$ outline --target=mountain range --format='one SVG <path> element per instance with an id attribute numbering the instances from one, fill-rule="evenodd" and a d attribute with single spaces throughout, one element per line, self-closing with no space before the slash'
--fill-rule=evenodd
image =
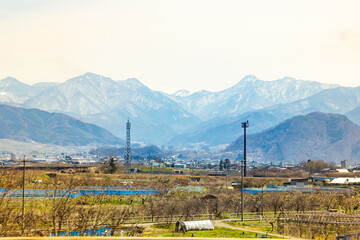
<path id="1" fill-rule="evenodd" d="M 247 157 L 254 159 L 262 159 L 262 161 L 283 162 L 281 161 L 294 162 L 305 161 L 308 159 L 318 159 L 338 162 L 341 160 L 347 159 L 352 162 L 359 162 L 360 158 L 360 127 L 351 121 L 344 115 L 315 112 L 305 115 L 297 116 L 280 123 L 274 127 L 266 130 L 259 133 L 247 135 Z M 243 135 L 225 149 L 227 151 L 243 154 Z"/>
<path id="2" fill-rule="evenodd" d="M 274 81 L 263 81 L 251 75 L 245 77 L 232 87 L 218 92 L 201 91 L 192 93 L 186 90 L 180 90 L 173 94 L 169 94 L 152 90 L 136 79 L 117 80 L 91 73 L 87 73 L 80 76 L 72 78 L 63 83 L 40 83 L 30 86 L 10 77 L 0 80 L 0 102 L 27 108 L 36 108 L 46 111 L 66 114 L 85 122 L 92 123 L 104 128 L 120 138 L 125 138 L 125 123 L 129 118 L 132 123 L 132 141 L 158 145 L 162 144 L 186 147 L 206 146 L 223 148 L 238 138 L 242 133 L 241 122 L 247 119 L 250 123 L 249 133 L 257 133 L 272 127 L 281 122 L 297 115 L 307 114 L 315 111 L 344 114 L 356 123 L 360 123 L 360 88 L 349 88 L 309 81 L 299 80 L 287 77 Z"/>
<path id="3" fill-rule="evenodd" d="M 171 140 L 172 143 L 181 144 L 188 146 L 200 142 L 207 142 L 211 145 L 215 145 L 226 144 L 235 140 L 237 136 L 242 135 L 241 122 L 248 119 L 250 123 L 249 133 L 255 133 L 274 126 L 282 121 L 297 115 L 304 115 L 313 112 L 335 113 L 344 114 L 356 124 L 360 124 L 360 87 L 353 88 L 343 87 L 335 87 L 337 88 L 326 89 L 306 98 L 291 102 L 282 104 L 278 104 L 255 111 L 245 113 L 235 117 L 216 118 L 206 122 L 197 128 L 191 129 Z"/>
<path id="4" fill-rule="evenodd" d="M 14 104 L 18 103 L 23 103 L 30 98 L 35 96 L 41 92 L 47 89 L 55 86 L 59 84 L 57 83 L 48 82 L 38 83 L 31 86 L 21 82 L 16 79 L 11 77 L 7 77 L 7 78 L 0 80 L 0 102 L 6 103 L 10 103 Z"/>
<path id="5" fill-rule="evenodd" d="M 324 84 L 310 81 L 298 80 L 288 77 L 274 81 L 264 81 L 260 80 L 253 75 L 248 75 L 242 79 L 235 85 L 227 89 L 217 92 L 200 91 L 192 94 L 189 94 L 184 90 L 168 96 L 177 102 L 186 110 L 199 117 L 201 120 L 206 121 L 214 118 L 228 116 L 237 116 L 243 113 L 257 110 L 277 104 L 288 103 L 311 96 L 325 89 L 338 87 L 338 85 Z"/>
<path id="6" fill-rule="evenodd" d="M 186 131 L 185 133 L 177 135 L 172 139 L 169 142 L 170 145 L 185 147 L 195 147 L 200 144 L 200 146 L 204 145 L 213 146 L 219 146 L 226 145 L 234 141 L 239 136 L 243 134 L 243 130 L 241 127 L 241 123 L 246 120 L 249 120 L 251 123 L 251 128 L 248 129 L 248 133 L 255 133 L 274 126 L 283 120 L 283 119 L 273 114 L 263 111 L 255 111 L 251 112 L 247 112 L 235 117 L 230 117 L 216 118 L 212 119 Z"/>
<path id="7" fill-rule="evenodd" d="M 123 145 L 124 141 L 118 138 L 109 132 L 93 124 L 85 123 L 66 115 L 59 113 L 51 113 L 35 109 L 27 109 L 0 104 L 0 139 L 8 139 L 27 142 L 31 142 L 32 141 L 40 143 L 51 144 L 65 146 L 83 146 L 91 144 Z"/>
<path id="8" fill-rule="evenodd" d="M 25 106 L 42 109 L 42 110 L 66 113 L 83 121 L 93 123 L 106 129 L 118 136 L 125 136 L 125 122 L 129 118 L 132 123 L 132 136 L 136 141 L 159 144 L 164 142 L 170 137 L 184 130 L 188 127 L 199 123 L 201 121 L 197 117 L 181 108 L 177 103 L 157 91 L 153 91 L 135 79 L 128 79 L 124 81 L 115 81 L 109 78 L 90 73 L 89 73 L 70 79 L 64 83 L 51 88 L 24 102 Z"/>

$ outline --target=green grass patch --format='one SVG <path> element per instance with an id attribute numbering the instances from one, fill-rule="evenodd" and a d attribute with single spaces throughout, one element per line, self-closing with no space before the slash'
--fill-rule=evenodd
<path id="1" fill-rule="evenodd" d="M 144 233 L 143 236 L 150 237 L 197 237 L 220 238 L 259 238 L 261 234 L 259 234 L 248 232 L 238 231 L 240 230 L 231 229 L 223 227 L 217 227 L 216 226 L 214 230 L 194 231 L 190 231 L 185 233 L 186 234 L 182 233 L 174 232 L 174 227 L 173 227 L 169 229 L 162 229 L 163 226 L 159 225 L 154 227 L 157 229 L 153 232 Z M 278 237 L 268 236 L 268 238 L 276 238 Z"/>
<path id="2" fill-rule="evenodd" d="M 153 167 L 152 170 L 154 172 L 173 172 L 175 169 L 174 168 L 160 167 Z M 143 172 L 151 172 L 151 167 L 140 167 L 140 170 Z"/>
<path id="3" fill-rule="evenodd" d="M 272 228 L 271 224 L 267 222 L 263 221 L 262 222 L 258 221 L 247 221 L 243 222 L 239 221 L 224 221 L 224 223 L 237 227 L 243 228 L 251 230 L 255 230 L 265 232 L 272 233 L 276 233 L 276 224 L 274 224 L 274 228 L 272 232 L 271 232 Z"/>
<path id="4" fill-rule="evenodd" d="M 120 199 L 115 198 L 111 199 L 106 199 L 102 201 L 102 204 L 117 205 L 142 205 L 142 202 L 141 201 L 137 201 L 133 200 L 131 203 L 131 200 L 124 199 Z"/>
<path id="5" fill-rule="evenodd" d="M 172 231 L 175 227 L 175 224 L 169 224 L 171 225 L 167 224 L 155 224 L 151 226 L 152 228 L 157 229 L 172 229 Z"/>

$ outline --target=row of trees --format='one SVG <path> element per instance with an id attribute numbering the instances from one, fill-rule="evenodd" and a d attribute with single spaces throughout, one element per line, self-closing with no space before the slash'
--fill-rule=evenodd
<path id="1" fill-rule="evenodd" d="M 172 192 L 172 193 L 147 196 L 136 195 L 132 196 L 107 196 L 103 195 L 93 196 L 85 196 L 73 198 L 64 191 L 60 197 L 36 198 L 26 198 L 25 222 L 22 226 L 21 201 L 17 198 L 2 196 L 0 202 L 0 236 L 7 236 L 20 235 L 23 226 L 26 235 L 48 235 L 52 233 L 56 234 L 63 231 L 83 231 L 108 226 L 117 231 L 121 229 L 124 223 L 131 223 L 135 221 L 128 221 L 133 217 L 149 216 L 155 223 L 158 216 L 165 216 L 169 224 L 179 219 L 186 220 L 193 219 L 195 215 L 204 214 L 209 214 L 215 218 L 221 218 L 232 212 L 240 215 L 241 211 L 240 192 L 228 191 L 217 191 L 209 198 L 203 198 L 201 194 L 180 193 Z M 269 211 L 277 213 L 288 211 L 297 211 L 339 209 L 349 212 L 355 212 L 359 207 L 359 196 L 340 193 L 275 193 L 245 194 L 245 211 L 260 214 Z M 70 186 L 67 191 L 72 191 Z"/>
<path id="2" fill-rule="evenodd" d="M 229 159 L 225 159 L 224 162 L 221 158 L 219 165 L 219 170 L 221 171 L 226 170 L 230 170 L 230 168 L 231 164 Z"/>
<path id="3" fill-rule="evenodd" d="M 329 213 L 323 214 L 319 213 L 311 214 L 301 214 L 289 216 L 285 213 L 281 213 L 278 217 L 277 222 L 277 232 L 281 234 L 290 235 L 296 237 L 311 239 L 336 239 L 336 237 L 341 236 L 352 234 L 358 234 L 360 227 L 360 223 L 357 215 L 338 213 Z"/>
<path id="4" fill-rule="evenodd" d="M 211 197 L 204 197 L 205 194 L 184 192 L 176 192 L 170 187 L 175 184 L 170 176 L 157 178 L 153 185 L 160 189 L 170 189 L 169 193 L 162 192 L 156 195 L 105 196 L 107 195 L 73 197 L 69 194 L 78 186 L 101 184 L 107 185 L 114 182 L 106 175 L 102 181 L 97 174 L 91 175 L 87 173 L 77 174 L 61 174 L 54 177 L 46 176 L 43 187 L 53 191 L 53 195 L 43 198 L 27 198 L 24 219 L 21 210 L 21 199 L 2 194 L 0 200 L 0 236 L 13 236 L 20 235 L 23 229 L 26 235 L 48 235 L 52 233 L 57 234 L 64 231 L 83 231 L 108 226 L 117 231 L 124 228 L 123 223 L 134 223 L 130 220 L 134 217 L 148 216 L 155 222 L 158 216 L 165 216 L 169 224 L 181 217 L 184 220 L 193 219 L 194 215 L 207 214 L 220 219 L 230 213 L 241 214 L 240 190 L 229 190 L 203 182 L 213 180 L 206 178 L 194 184 L 209 185 L 205 193 Z M 350 213 L 357 211 L 359 207 L 360 197 L 356 192 L 350 193 L 301 193 L 297 192 L 291 193 L 269 192 L 270 193 L 245 194 L 245 211 L 259 214 L 263 212 L 272 211 L 276 213 L 287 211 L 296 211 L 340 209 Z M 2 186 L 12 189 L 21 186 L 21 179 L 18 178 L 19 172 L 13 171 L 2 171 L 0 177 Z M 138 179 L 140 183 L 148 184 L 146 176 L 138 175 Z M 175 176 L 184 180 L 184 185 L 188 184 L 190 180 L 184 176 Z M 32 178 L 35 173 L 29 172 L 26 177 Z M 269 179 L 258 178 L 263 181 L 269 181 Z M 265 182 L 258 183 L 262 186 Z"/>

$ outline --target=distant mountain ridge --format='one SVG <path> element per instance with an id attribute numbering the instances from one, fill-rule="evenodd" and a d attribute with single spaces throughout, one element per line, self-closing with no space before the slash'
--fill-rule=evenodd
<path id="1" fill-rule="evenodd" d="M 66 113 L 71 115 L 84 121 L 96 124 L 112 132 L 119 136 L 125 136 L 125 122 L 129 118 L 132 123 L 132 135 L 134 140 L 143 142 L 159 144 L 189 127 L 199 123 L 200 121 L 197 117 L 186 111 L 175 102 L 169 98 L 158 92 L 151 90 L 136 79 L 128 79 L 124 81 L 115 81 L 107 77 L 91 73 L 86 74 L 70 79 L 64 83 L 45 91 L 34 97 L 27 100 L 24 104 L 28 106 L 46 110 Z"/>
<path id="2" fill-rule="evenodd" d="M 248 131 L 250 133 L 256 133 L 271 127 L 289 118 L 299 115 L 304 115 L 315 111 L 327 113 L 337 113 L 344 114 L 357 124 L 360 124 L 360 87 L 353 88 L 345 87 L 338 87 L 336 88 L 326 89 L 309 97 L 285 104 L 278 104 L 255 111 L 248 112 L 235 117 L 216 118 L 203 123 L 194 129 L 190 129 L 184 133 L 175 137 L 170 143 L 176 143 L 182 145 L 195 145 L 201 142 L 211 145 L 228 144 L 235 140 L 237 136 L 242 135 L 241 122 L 245 120 L 249 120 L 250 124 Z"/>
<path id="3" fill-rule="evenodd" d="M 169 95 L 172 99 L 176 101 L 185 109 L 205 121 L 216 117 L 233 116 L 237 116 L 243 113 L 257 110 L 277 104 L 288 103 L 311 96 L 325 89 L 338 87 L 338 85 L 326 84 L 315 82 L 300 80 L 288 77 L 273 81 L 264 81 L 260 80 L 253 75 L 248 75 L 241 80 L 235 85 L 222 91 L 216 92 L 201 91 L 188 95 L 178 95 L 180 94 Z"/>
<path id="4" fill-rule="evenodd" d="M 319 159 L 337 162 L 347 159 L 354 163 L 360 162 L 360 127 L 349 120 L 346 116 L 338 114 L 328 114 L 316 112 L 305 115 L 297 116 L 287 120 L 274 127 L 259 133 L 247 135 L 247 151 L 249 158 L 255 159 L 259 159 L 276 162 L 294 162 L 305 161 L 308 159 Z M 234 143 L 227 147 L 225 151 L 229 151 L 243 153 L 243 136 L 240 136 Z"/>
<path id="5" fill-rule="evenodd" d="M 66 115 L 59 113 L 51 113 L 35 109 L 27 109 L 0 104 L 0 139 L 10 139 L 20 141 L 34 141 L 40 143 L 67 146 L 83 146 L 91 144 L 102 144 L 113 145 L 124 144 L 123 140 L 119 139 L 109 132 L 93 124 L 85 123 Z"/>
<path id="6" fill-rule="evenodd" d="M 243 133 L 243 129 L 241 127 L 241 123 L 248 119 L 251 123 L 251 128 L 248 129 L 248 133 L 256 133 L 271 127 L 281 122 L 283 119 L 277 116 L 267 112 L 256 111 L 254 112 L 248 112 L 235 117 L 216 118 L 200 124 L 194 128 L 188 130 L 184 133 L 176 136 L 168 142 L 168 144 L 177 146 L 188 147 L 195 146 L 198 144 L 200 144 L 212 146 L 225 145 L 229 144 L 234 141 Z"/>
<path id="7" fill-rule="evenodd" d="M 348 112 L 345 114 L 350 120 L 359 125 L 360 125 L 360 105 L 358 106 L 352 110 Z"/>
<path id="8" fill-rule="evenodd" d="M 7 103 L 17 104 L 21 104 L 23 103 L 30 98 L 40 93 L 40 92 L 57 85 L 59 83 L 44 82 L 46 83 L 38 83 L 31 86 L 21 82 L 16 79 L 12 77 L 7 77 L 7 78 L 0 80 L 0 102 Z"/>
<path id="9" fill-rule="evenodd" d="M 298 100 L 290 103 L 274 105 L 264 109 L 265 111 L 269 111 L 276 114 L 284 114 L 290 116 L 305 114 L 316 111 L 331 113 L 340 113 L 344 114 L 360 105 L 360 87 L 353 88 L 347 87 L 339 87 L 331 89 L 327 89 L 320 92 L 309 97 Z"/>
<path id="10" fill-rule="evenodd" d="M 252 75 L 247 76 L 230 88 L 217 92 L 200 91 L 191 94 L 188 90 L 180 90 L 173 94 L 167 94 L 152 90 L 134 78 L 121 81 L 115 81 L 110 78 L 91 73 L 86 73 L 60 84 L 48 83 L 39 83 L 32 86 L 24 84 L 17 89 L 24 89 L 21 94 L 10 88 L 1 87 L 1 83 L 23 84 L 15 79 L 0 80 L 0 101 L 11 105 L 28 107 L 67 114 L 86 122 L 90 122 L 106 129 L 118 136 L 125 137 L 125 122 L 129 118 L 132 123 L 132 140 L 149 144 L 166 144 L 182 146 L 192 146 L 202 143 L 206 145 L 213 146 L 228 144 L 235 140 L 241 133 L 240 122 L 246 119 L 251 121 L 249 132 L 255 133 L 273 126 L 290 117 L 315 111 L 345 113 L 360 105 L 356 88 L 344 88 L 334 85 L 308 81 L 298 80 L 288 77 L 274 81 L 262 81 Z"/>

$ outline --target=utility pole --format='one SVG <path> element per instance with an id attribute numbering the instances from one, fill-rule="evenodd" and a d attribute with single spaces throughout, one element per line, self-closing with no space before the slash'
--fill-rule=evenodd
<path id="1" fill-rule="evenodd" d="M 241 220 L 243 223 L 244 219 L 244 186 L 243 188 L 244 184 L 244 160 L 241 160 Z"/>
<path id="2" fill-rule="evenodd" d="M 226 190 L 228 190 L 228 171 L 226 168 Z"/>
<path id="3" fill-rule="evenodd" d="M 262 185 L 262 189 L 261 202 L 261 216 L 260 217 L 262 222 L 263 218 L 264 211 L 263 208 L 263 191 L 264 185 Z"/>
<path id="4" fill-rule="evenodd" d="M 247 120 L 246 122 L 242 122 L 241 125 L 243 129 L 244 127 L 244 174 L 243 174 L 246 178 L 247 174 L 247 170 L 246 172 L 247 167 L 246 160 L 246 128 L 250 127 L 249 126 L 249 122 Z"/>
<path id="5" fill-rule="evenodd" d="M 153 168 L 153 164 L 151 160 L 151 156 L 149 152 L 149 158 L 151 169 L 151 187 L 152 185 L 152 180 Z"/>
<path id="6" fill-rule="evenodd" d="M 25 220 L 25 154 L 23 157 L 23 171 L 22 188 L 22 236 L 24 236 Z"/>

